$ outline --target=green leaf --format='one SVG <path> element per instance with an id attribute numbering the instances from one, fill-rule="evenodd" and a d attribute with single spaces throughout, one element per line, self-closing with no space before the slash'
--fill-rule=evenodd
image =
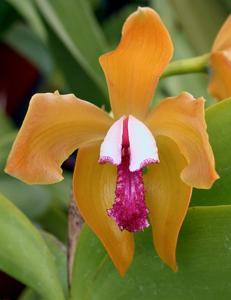
<path id="1" fill-rule="evenodd" d="M 4 34 L 19 17 L 16 11 L 12 8 L 10 4 L 9 4 L 5 1 L 0 1 L 0 38 Z"/>
<path id="2" fill-rule="evenodd" d="M 38 219 L 38 221 L 46 231 L 48 231 L 53 234 L 60 240 L 66 243 L 67 239 L 67 214 L 58 206 L 54 204 L 49 209 L 49 210 Z"/>
<path id="3" fill-rule="evenodd" d="M 4 197 L 0 195 L 0 269 L 9 274 L 38 292 L 44 299 L 51 300 L 64 300 L 63 292 L 59 278 L 57 269 L 54 262 L 54 257 L 49 250 L 45 242 L 37 230 L 25 216 L 9 201 Z"/>
<path id="4" fill-rule="evenodd" d="M 54 201 L 58 206 L 63 207 L 66 211 L 67 209 L 70 201 L 70 197 L 72 188 L 72 173 L 67 171 L 64 171 L 63 178 L 65 179 L 55 184 L 45 186 L 48 187 L 49 187 L 52 193 L 54 200 Z"/>
<path id="5" fill-rule="evenodd" d="M 4 124 L 4 122 L 1 124 L 5 131 L 5 134 L 1 133 L 1 129 L 0 132 L 0 176 L 4 169 L 9 152 L 11 148 L 13 142 L 16 136 L 17 132 L 12 130 L 10 132 L 8 129 L 5 122 Z"/>
<path id="6" fill-rule="evenodd" d="M 228 0 L 222 0 L 221 3 L 222 1 L 225 6 L 226 4 L 227 10 L 229 13 L 231 10 L 231 2 Z"/>
<path id="7" fill-rule="evenodd" d="M 193 0 L 195 1 L 187 0 L 172 0 L 171 3 L 178 16 L 178 21 L 192 46 L 197 52 L 199 54 L 210 51 L 212 44 L 219 29 L 228 14 L 225 9 L 223 4 L 219 1 L 215 0 Z M 208 11 L 208 14 L 204 13 Z"/>
<path id="8" fill-rule="evenodd" d="M 191 201 L 191 205 L 214 205 L 231 204 L 231 138 L 231 99 L 228 99 L 209 107 L 206 112 L 206 120 L 208 128 L 209 139 L 213 149 L 215 157 L 217 171 L 220 176 L 220 179 L 218 179 L 210 190 L 200 190 L 194 189 L 193 196 Z"/>
<path id="9" fill-rule="evenodd" d="M 124 23 L 128 16 L 132 13 L 137 10 L 137 4 L 128 4 L 122 8 L 115 14 L 110 15 L 104 22 L 102 26 L 106 37 L 107 39 L 110 43 L 110 48 L 115 48 L 117 45 L 121 37 L 121 31 Z"/>
<path id="10" fill-rule="evenodd" d="M 98 24 L 92 12 L 88 1 L 82 0 L 70 0 L 66 2 L 62 0 L 44 0 L 42 1 L 36 0 L 37 6 L 45 19 L 50 25 L 63 43 L 70 52 L 74 58 L 104 93 L 106 93 L 106 86 L 102 71 L 98 62 L 99 56 L 106 51 L 107 47 L 106 42 Z"/>
<path id="11" fill-rule="evenodd" d="M 22 24 L 16 24 L 10 28 L 4 36 L 4 42 L 8 44 L 26 58 L 42 72 L 46 76 L 50 75 L 53 68 L 53 60 L 48 50 L 45 45 L 38 36 L 37 37 L 29 27 Z"/>
<path id="12" fill-rule="evenodd" d="M 49 249 L 53 255 L 55 259 L 55 263 L 59 274 L 60 281 L 62 284 L 63 289 L 65 293 L 66 299 L 67 297 L 68 292 L 67 281 L 67 264 L 66 247 L 58 240 L 53 236 L 45 231 L 41 231 L 41 233 Z M 19 300 L 41 300 L 41 297 L 35 292 L 29 288 L 26 288 L 20 296 Z"/>
<path id="13" fill-rule="evenodd" d="M 87 100 L 99 106 L 106 105 L 107 110 L 109 108 L 109 104 L 105 95 L 101 88 L 97 84 L 89 75 L 86 71 L 78 62 L 71 53 L 65 46 L 54 31 L 47 25 L 48 42 L 48 46 L 49 46 L 54 59 L 57 65 L 61 70 L 67 87 L 65 92 L 69 93 L 73 93 L 80 98 Z"/>
<path id="14" fill-rule="evenodd" d="M 47 212 L 50 203 L 52 199 L 52 195 L 46 187 L 42 186 L 30 186 L 23 183 L 18 180 L 7 175 L 0 175 L 0 189 L 1 193 L 5 195 L 9 199 L 25 214 L 30 218 L 33 219 L 41 217 L 45 213 Z"/>
<path id="15" fill-rule="evenodd" d="M 2 109 L 0 106 L 0 118 L 1 122 L 0 131 L 0 142 L 1 144 L 2 136 L 9 133 L 13 130 L 13 125 L 10 120 L 6 115 L 6 114 Z"/>
<path id="16" fill-rule="evenodd" d="M 55 259 L 55 263 L 58 271 L 60 281 L 62 285 L 62 287 L 65 293 L 66 297 L 68 293 L 67 272 L 67 254 L 66 247 L 54 236 L 44 231 L 41 232 L 41 233 L 49 249 L 53 255 Z"/>
<path id="17" fill-rule="evenodd" d="M 1 175 L 1 170 L 4 168 L 7 157 L 12 144 L 15 138 L 17 133 L 14 129 L 13 123 L 11 122 L 10 118 L 8 118 L 5 112 L 0 108 L 0 133 L 0 173 Z"/>
<path id="18" fill-rule="evenodd" d="M 219 299 L 229 299 L 231 294 L 230 275 L 231 277 L 231 225 L 230 221 L 231 213 L 231 206 L 218 207 L 199 207 L 191 208 L 189 211 L 181 233 L 177 251 L 179 272 L 175 273 L 162 263 L 153 248 L 150 229 L 136 235 L 136 249 L 134 261 L 124 278 L 120 277 L 114 267 L 100 242 L 86 225 L 80 237 L 76 254 L 71 295 L 72 300 L 80 299 L 85 300 L 93 299 L 96 300 L 116 300 L 120 299 L 127 300 L 172 299 L 170 300 Z"/>
<path id="19" fill-rule="evenodd" d="M 20 0 L 22 1 L 14 0 L 7 0 L 7 2 L 11 4 L 25 19 L 37 35 L 44 41 L 46 40 L 46 33 L 40 17 L 36 9 L 34 4 L 34 0 Z"/>
<path id="20" fill-rule="evenodd" d="M 35 292 L 31 289 L 29 288 L 25 288 L 23 292 L 20 295 L 18 299 L 19 300 L 41 300 L 41 297 Z"/>
<path id="21" fill-rule="evenodd" d="M 206 100 L 206 106 L 209 106 L 216 101 L 207 93 L 208 78 L 208 74 L 184 74 L 186 75 L 177 76 L 161 79 L 157 87 L 157 92 L 155 96 L 155 102 L 162 99 L 167 96 L 179 95 L 182 91 L 186 91 L 197 97 L 203 96 Z M 194 45 L 190 45 L 190 41 L 186 33 L 182 32 L 182 28 L 178 26 L 180 21 L 176 10 L 172 8 L 173 3 L 169 1 L 153 0 L 153 6 L 157 11 L 166 25 L 170 33 L 170 35 L 174 43 L 174 60 L 196 56 L 196 52 L 193 46 Z"/>

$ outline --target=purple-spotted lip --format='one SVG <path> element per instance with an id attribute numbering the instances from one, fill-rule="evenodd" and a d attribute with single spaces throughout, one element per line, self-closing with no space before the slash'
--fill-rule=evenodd
<path id="1" fill-rule="evenodd" d="M 142 231 L 149 226 L 148 215 L 149 211 L 146 206 L 145 201 L 145 190 L 142 169 L 148 165 L 151 164 L 159 163 L 158 153 L 155 140 L 148 128 L 140 121 L 132 116 L 126 117 L 128 118 L 123 117 L 118 120 L 111 126 L 106 135 L 100 149 L 100 156 L 98 162 L 101 164 L 109 163 L 117 167 L 117 177 L 115 191 L 115 200 L 111 208 L 107 209 L 107 213 L 117 224 L 120 230 L 125 230 L 132 232 Z"/>
<path id="2" fill-rule="evenodd" d="M 148 217 L 149 210 L 147 208 L 145 202 L 145 194 L 144 183 L 142 175 L 142 169 L 132 173 L 129 169 L 130 159 L 130 152 L 127 146 L 122 149 L 122 159 L 121 163 L 117 167 L 117 175 L 115 195 L 115 200 L 111 208 L 107 210 L 108 216 L 112 218 L 117 224 L 120 230 L 126 230 L 132 232 L 142 231 L 149 226 Z"/>

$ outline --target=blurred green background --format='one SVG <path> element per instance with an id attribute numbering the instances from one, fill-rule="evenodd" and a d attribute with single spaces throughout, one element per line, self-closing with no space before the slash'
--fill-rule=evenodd
<path id="1" fill-rule="evenodd" d="M 191 57 L 209 52 L 217 32 L 231 10 L 231 0 L 146 0 L 141 1 L 71 0 L 0 0 L 0 64 L 1 68 L 0 79 L 0 192 L 10 199 L 37 227 L 51 233 L 66 246 L 67 242 L 67 214 L 68 206 L 71 196 L 71 176 L 75 158 L 71 157 L 64 165 L 65 173 L 65 180 L 58 184 L 50 186 L 28 186 L 4 174 L 3 170 L 10 147 L 26 112 L 30 98 L 35 92 L 52 91 L 58 90 L 62 93 L 75 93 L 78 97 L 92 102 L 99 106 L 110 110 L 106 85 L 103 74 L 98 62 L 98 57 L 103 53 L 115 47 L 120 39 L 121 27 L 127 16 L 139 6 L 150 6 L 157 10 L 171 34 L 175 48 L 174 60 L 184 58 Z M 194 74 L 178 76 L 161 80 L 152 103 L 154 103 L 167 96 L 173 96 L 185 90 L 196 96 L 204 96 L 207 100 L 206 105 L 208 106 L 216 101 L 207 93 L 208 74 Z M 0 299 L 18 299 L 20 292 L 25 288 L 1 273 L 0 278 Z M 31 291 L 26 289 L 21 296 L 19 300 L 32 299 L 38 299 Z"/>

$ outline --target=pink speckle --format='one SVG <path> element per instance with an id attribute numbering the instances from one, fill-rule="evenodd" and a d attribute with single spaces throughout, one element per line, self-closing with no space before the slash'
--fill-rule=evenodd
<path id="1" fill-rule="evenodd" d="M 113 159 L 111 158 L 113 157 L 106 156 L 102 156 L 98 161 L 98 163 L 103 164 L 107 163 L 111 163 L 111 164 L 115 165 L 115 163 Z"/>
<path id="2" fill-rule="evenodd" d="M 159 160 L 151 159 L 147 159 L 143 161 L 142 162 L 140 165 L 140 169 L 144 168 L 145 167 L 150 164 L 154 164 L 159 163 L 161 162 Z"/>
<path id="3" fill-rule="evenodd" d="M 147 219 L 148 213 L 148 209 L 146 208 L 145 201 L 144 185 L 141 170 L 133 172 L 129 171 L 129 165 L 130 159 L 129 148 L 125 147 L 123 150 L 122 162 L 117 168 L 117 182 L 115 194 L 115 201 L 111 209 L 108 209 L 108 215 L 114 219 L 118 225 L 121 230 L 126 230 L 132 232 L 143 230 L 149 226 L 149 223 Z"/>

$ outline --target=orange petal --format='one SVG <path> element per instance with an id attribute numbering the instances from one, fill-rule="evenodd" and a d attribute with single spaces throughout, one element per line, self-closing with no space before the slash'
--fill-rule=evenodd
<path id="1" fill-rule="evenodd" d="M 225 50 L 229 48 L 231 48 L 231 14 L 226 20 L 225 22 L 218 33 L 213 45 L 212 50 L 212 52 Z"/>
<path id="2" fill-rule="evenodd" d="M 116 118 L 125 115 L 132 115 L 142 119 L 147 112 L 155 88 L 161 74 L 172 56 L 173 48 L 171 40 L 167 30 L 163 24 L 158 14 L 150 8 L 138 8 L 139 9 L 127 19 L 123 27 L 121 40 L 116 50 L 105 54 L 100 57 L 100 62 L 105 74 L 107 81 L 112 109 Z"/>
<path id="3" fill-rule="evenodd" d="M 176 142 L 180 150 L 185 157 L 188 164 L 181 173 L 181 179 L 187 184 L 199 188 L 210 188 L 215 180 L 219 177 L 216 172 L 213 152 L 209 143 L 204 116 L 204 99 L 202 98 L 194 99 L 189 93 L 181 93 L 179 96 L 165 99 L 150 113 L 146 122 L 147 126 L 152 130 L 154 136 L 162 135 L 167 136 Z"/>
<path id="4" fill-rule="evenodd" d="M 85 101 L 80 100 L 72 94 L 64 95 L 57 93 L 53 93 L 37 94 L 32 97 L 26 117 L 15 141 L 9 157 L 5 171 L 9 174 L 18 178 L 30 184 L 37 183 L 53 183 L 63 179 L 61 165 L 76 148 L 87 142 L 102 139 L 113 121 L 107 114 L 95 106 Z"/>
<path id="5" fill-rule="evenodd" d="M 222 100 L 226 98 L 231 97 L 231 83 L 230 85 L 231 79 L 231 51 L 221 51 L 223 52 L 218 52 L 212 53 L 210 60 L 211 68 L 212 73 L 208 89 L 209 93 L 219 100 Z"/>
<path id="6" fill-rule="evenodd" d="M 176 246 L 179 232 L 187 211 L 190 200 L 192 188 L 186 185 L 180 178 L 180 173 L 187 163 L 185 159 L 181 154 L 178 147 L 176 145 L 172 140 L 166 137 L 158 137 L 157 141 L 160 157 L 160 164 L 150 166 L 147 173 L 144 177 L 146 192 L 146 202 L 150 212 L 150 221 L 152 225 L 154 246 L 158 254 L 165 263 L 175 271 L 177 270 L 176 257 Z"/>
<path id="7" fill-rule="evenodd" d="M 78 152 L 73 184 L 74 193 L 77 204 L 83 218 L 99 238 L 103 244 L 120 274 L 124 275 L 132 260 L 134 252 L 134 245 L 133 234 L 125 231 L 120 231 L 118 227 L 112 219 L 107 214 L 107 209 L 111 207 L 115 197 L 116 177 L 116 167 L 109 164 L 101 165 L 98 163 L 100 147 L 100 144 L 94 144 L 82 147 Z"/>

